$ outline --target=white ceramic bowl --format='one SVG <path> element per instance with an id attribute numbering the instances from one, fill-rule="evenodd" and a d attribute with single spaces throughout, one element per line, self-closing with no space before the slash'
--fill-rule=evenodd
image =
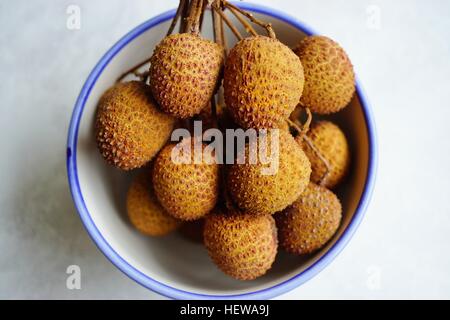
<path id="1" fill-rule="evenodd" d="M 210 260 L 203 246 L 187 241 L 176 234 L 163 238 L 148 238 L 138 233 L 127 221 L 125 209 L 125 195 L 129 182 L 129 175 L 112 168 L 103 161 L 96 147 L 93 126 L 97 103 L 102 93 L 115 82 L 116 78 L 125 70 L 148 57 L 157 43 L 164 37 L 174 10 L 160 15 L 137 27 L 121 39 L 99 62 L 87 80 L 77 101 L 70 124 L 67 153 L 67 163 L 69 182 L 75 204 L 88 232 L 101 251 L 123 272 L 142 285 L 165 296 L 182 299 L 247 298 L 262 299 L 274 297 L 298 286 L 316 274 L 335 258 L 349 240 L 361 221 L 373 189 L 377 160 L 374 121 L 367 101 L 358 82 L 356 95 L 349 106 L 334 118 L 344 130 L 351 144 L 353 165 L 349 179 L 338 191 L 344 210 L 342 225 L 337 233 L 327 246 L 311 257 L 301 258 L 280 252 L 272 269 L 264 276 L 254 281 L 244 282 L 234 280 L 218 270 Z M 290 46 L 294 46 L 306 34 L 315 34 L 312 30 L 294 18 L 272 9 L 243 3 L 237 3 L 242 7 L 253 12 L 261 19 L 272 22 L 280 40 Z M 209 30 L 211 23 L 207 18 L 204 29 Z M 235 41 L 230 32 L 228 38 L 229 45 Z M 204 36 L 211 37 L 211 33 Z"/>

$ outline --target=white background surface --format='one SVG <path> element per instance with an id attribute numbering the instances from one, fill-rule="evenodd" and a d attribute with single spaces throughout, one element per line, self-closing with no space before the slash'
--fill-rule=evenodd
<path id="1" fill-rule="evenodd" d="M 332 264 L 305 285 L 280 297 L 287 299 L 336 298 L 450 298 L 450 27 L 450 1 L 328 0 L 259 0 L 250 2 L 258 2 L 287 12 L 340 42 L 349 54 L 372 103 L 377 123 L 379 142 L 379 167 L 378 178 L 372 203 L 361 226 L 350 243 Z M 74 102 L 88 74 L 98 60 L 121 36 L 146 19 L 176 6 L 177 0 L 158 1 L 154 0 L 57 0 L 0 0 L 0 159 L 0 298 L 107 298 L 157 299 L 161 297 L 139 286 L 116 269 L 97 249 L 84 230 L 72 203 L 66 180 L 65 161 L 66 134 Z M 66 268 L 73 264 L 80 265 L 82 273 L 82 290 L 66 290 Z M 70 3 L 81 7 L 81 30 L 66 29 L 66 9 Z M 380 14 L 379 28 L 373 23 L 377 9 Z"/>

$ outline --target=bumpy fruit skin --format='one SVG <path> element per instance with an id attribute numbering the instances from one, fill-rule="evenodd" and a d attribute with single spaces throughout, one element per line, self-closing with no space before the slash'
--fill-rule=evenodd
<path id="1" fill-rule="evenodd" d="M 307 254 L 312 253 L 321 248 L 333 237 L 339 227 L 342 215 L 342 208 L 339 200 L 334 193 L 323 187 L 311 183 L 297 201 L 291 206 L 282 212 L 276 215 L 276 219 L 280 244 L 287 252 L 295 254 Z"/>
<path id="2" fill-rule="evenodd" d="M 162 208 L 153 192 L 151 184 L 151 177 L 149 173 L 145 171 L 134 178 L 134 179 L 127 193 L 127 210 L 130 221 L 138 230 L 144 234 L 152 236 L 163 236 L 175 230 L 179 226 L 181 222 L 171 216 Z"/>
<path id="3" fill-rule="evenodd" d="M 181 152 L 175 151 L 175 156 L 172 160 L 172 151 L 178 144 L 170 144 L 163 148 L 156 158 L 154 163 L 153 172 L 153 183 L 155 192 L 162 206 L 173 216 L 178 219 L 188 221 L 200 219 L 211 211 L 216 205 L 219 195 L 219 166 L 214 161 L 214 157 L 208 152 L 203 152 L 203 158 L 196 162 L 194 152 L 193 139 L 185 139 L 179 144 Z M 192 150 L 191 155 L 182 151 L 182 145 L 191 144 Z M 183 158 L 187 159 L 189 163 L 181 163 Z M 202 149 L 206 146 L 200 143 Z"/>
<path id="4" fill-rule="evenodd" d="M 336 125 L 329 121 L 319 121 L 313 125 L 307 135 L 321 154 L 328 162 L 330 166 L 330 171 L 328 177 L 324 180 L 322 185 L 331 189 L 333 188 L 342 182 L 349 170 L 350 162 L 350 152 L 347 140 L 342 130 Z M 316 183 L 320 182 L 326 172 L 326 167 L 323 162 L 311 148 L 304 141 L 300 141 L 302 147 L 310 161 L 312 169 L 311 180 Z"/>
<path id="5" fill-rule="evenodd" d="M 224 51 L 222 47 L 213 42 L 192 34 L 184 33 L 171 35 L 163 39 L 162 41 L 156 48 L 151 59 L 150 76 L 150 85 L 154 97 L 158 103 L 162 110 L 178 118 L 185 119 L 200 113 L 203 108 L 207 105 L 217 88 L 224 61 Z"/>
<path id="6" fill-rule="evenodd" d="M 287 119 L 298 103 L 303 90 L 304 78 L 302 65 L 299 59 L 292 50 L 277 40 L 262 36 L 244 38 L 230 51 L 225 65 L 224 78 L 224 91 L 226 104 L 235 122 L 244 128 L 278 128 Z"/>
<path id="7" fill-rule="evenodd" d="M 278 244 L 276 224 L 272 216 L 264 215 L 256 216 L 229 212 L 228 214 L 214 213 L 206 218 L 204 230 L 204 242 L 210 256 L 215 264 L 226 274 L 238 280 L 253 280 L 265 274 L 271 267 L 276 257 Z"/>
<path id="8" fill-rule="evenodd" d="M 129 170 L 144 166 L 152 159 L 163 146 L 171 135 L 175 122 L 174 118 L 160 111 L 153 100 L 148 86 L 140 82 L 120 83 L 106 91 L 99 101 L 95 126 L 96 132 L 96 139 L 99 150 L 105 160 L 110 164 L 124 170 Z"/>
<path id="9" fill-rule="evenodd" d="M 244 164 L 240 164 L 236 163 L 230 166 L 227 177 L 227 189 L 232 199 L 239 208 L 243 211 L 250 214 L 273 214 L 284 209 L 295 201 L 307 186 L 310 180 L 311 167 L 309 161 L 299 145 L 296 142 L 289 132 L 284 130 L 279 130 L 279 155 L 278 159 L 279 163 L 278 170 L 272 175 L 268 175 L 261 170 L 264 168 L 269 168 L 271 164 L 264 164 L 259 161 L 259 156 L 256 164 L 250 163 L 248 153 L 249 147 L 248 143 L 245 151 L 247 155 Z M 271 144 L 267 147 L 271 150 Z"/>
<path id="10" fill-rule="evenodd" d="M 355 77 L 352 64 L 344 50 L 335 41 L 323 36 L 310 36 L 303 39 L 294 51 L 300 58 L 304 69 L 305 84 L 302 96 L 300 101 L 303 106 L 310 108 L 311 111 L 320 114 L 327 114 L 334 113 L 339 111 L 348 105 L 355 91 Z"/>

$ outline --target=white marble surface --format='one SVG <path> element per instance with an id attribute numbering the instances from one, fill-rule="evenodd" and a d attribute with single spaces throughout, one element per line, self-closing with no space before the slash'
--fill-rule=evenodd
<path id="1" fill-rule="evenodd" d="M 343 253 L 325 270 L 305 285 L 281 297 L 288 299 L 334 298 L 450 298 L 450 166 L 450 106 L 450 2 L 443 0 L 427 1 L 351 0 L 260 0 L 253 1 L 287 11 L 324 33 L 338 40 L 347 50 L 373 104 L 378 130 L 380 153 L 379 175 L 372 203 L 360 228 Z M 66 135 L 73 104 L 88 73 L 104 52 L 120 37 L 141 22 L 176 5 L 176 1 L 124 0 L 20 0 L 12 1 L 0 0 L 0 76 L 3 80 L 0 91 L 0 298 L 61 298 L 65 299 L 94 298 L 122 298 L 157 299 L 161 297 L 144 289 L 117 270 L 97 249 L 84 230 L 73 206 L 66 181 L 65 160 Z M 80 265 L 82 273 L 82 290 L 67 290 L 66 285 L 66 267 L 73 264 Z M 66 29 L 66 10 L 69 3 L 81 7 L 81 30 Z M 378 26 L 375 15 L 378 9 L 381 19 Z"/>

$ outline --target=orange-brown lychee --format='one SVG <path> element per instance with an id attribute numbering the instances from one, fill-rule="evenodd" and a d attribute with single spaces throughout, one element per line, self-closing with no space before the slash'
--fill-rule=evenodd
<path id="1" fill-rule="evenodd" d="M 211 41 L 204 39 L 197 35 L 186 33 L 174 34 L 164 38 L 156 48 L 151 59 L 150 76 L 150 85 L 154 98 L 158 103 L 162 110 L 178 118 L 186 119 L 200 113 L 203 108 L 208 104 L 219 85 L 220 75 L 223 67 L 224 55 L 224 51 L 222 47 Z"/>
<path id="2" fill-rule="evenodd" d="M 187 138 L 178 144 L 172 143 L 163 148 L 156 158 L 153 167 L 153 181 L 155 193 L 163 207 L 173 216 L 178 219 L 187 221 L 200 219 L 210 212 L 216 205 L 219 195 L 219 166 L 216 162 L 215 155 L 209 152 L 205 152 L 206 145 L 200 141 L 197 149 L 194 141 L 197 138 Z"/>
<path id="3" fill-rule="evenodd" d="M 152 97 L 148 86 L 141 82 L 134 81 L 130 82 L 117 84 L 108 90 L 101 98 L 98 105 L 95 127 L 97 145 L 103 158 L 110 164 L 124 170 L 129 170 L 144 166 L 153 158 L 166 142 L 171 134 L 175 123 L 175 119 L 159 110 Z"/>
<path id="4" fill-rule="evenodd" d="M 159 203 L 153 191 L 151 183 L 151 177 L 148 171 L 144 171 L 135 177 L 127 193 L 127 201 L 126 203 L 128 216 L 132 224 L 141 232 L 147 235 L 154 236 L 163 236 L 175 230 L 182 223 L 167 213 Z"/>
<path id="5" fill-rule="evenodd" d="M 226 274 L 238 280 L 253 280 L 265 274 L 271 267 L 276 257 L 278 244 L 276 224 L 272 216 L 268 215 L 250 215 L 231 212 L 224 213 L 218 212 L 206 217 L 204 229 L 204 242 L 210 256 L 215 264 Z"/>
<path id="6" fill-rule="evenodd" d="M 313 124 L 307 135 L 312 143 L 320 154 L 329 163 L 329 171 L 327 176 L 327 168 L 324 162 L 310 145 L 298 139 L 311 164 L 312 171 L 311 176 L 311 182 L 319 183 L 328 188 L 333 188 L 340 184 L 346 176 L 349 170 L 350 164 L 350 151 L 348 143 L 344 133 L 338 126 L 330 121 L 320 121 Z"/>
<path id="7" fill-rule="evenodd" d="M 263 140 L 258 145 L 258 149 L 251 147 L 250 143 L 247 144 L 244 151 L 246 156 L 242 164 L 237 162 L 229 166 L 227 177 L 227 188 L 230 195 L 235 204 L 244 212 L 252 214 L 273 214 L 284 209 L 298 198 L 308 184 L 310 180 L 311 167 L 307 157 L 302 149 L 288 131 L 278 129 L 278 140 L 271 141 L 276 138 L 270 134 L 267 135 L 266 155 L 271 155 L 264 159 L 259 156 L 261 148 L 265 144 Z M 250 154 L 250 150 L 254 154 L 253 163 Z M 278 143 L 278 151 L 276 146 Z"/>
<path id="8" fill-rule="evenodd" d="M 280 245 L 288 252 L 296 254 L 309 254 L 323 247 L 333 236 L 339 227 L 342 216 L 342 208 L 339 200 L 334 193 L 323 187 L 310 183 L 306 189 L 295 203 L 275 216 L 277 222 Z"/>
<path id="9" fill-rule="evenodd" d="M 336 42 L 324 36 L 308 36 L 302 40 L 294 51 L 299 56 L 304 69 L 304 73 L 305 81 L 303 93 L 300 100 L 302 106 L 310 108 L 311 111 L 320 114 L 327 114 L 334 113 L 339 111 L 348 105 L 354 94 L 355 90 L 355 76 L 351 62 L 343 48 Z"/>
<path id="10" fill-rule="evenodd" d="M 243 39 L 230 51 L 226 61 L 224 75 L 224 92 L 226 104 L 235 122 L 243 128 L 277 128 L 284 123 L 299 102 L 302 93 L 304 80 L 303 69 L 300 60 L 291 49 L 277 40 L 263 36 L 256 36 Z"/>

